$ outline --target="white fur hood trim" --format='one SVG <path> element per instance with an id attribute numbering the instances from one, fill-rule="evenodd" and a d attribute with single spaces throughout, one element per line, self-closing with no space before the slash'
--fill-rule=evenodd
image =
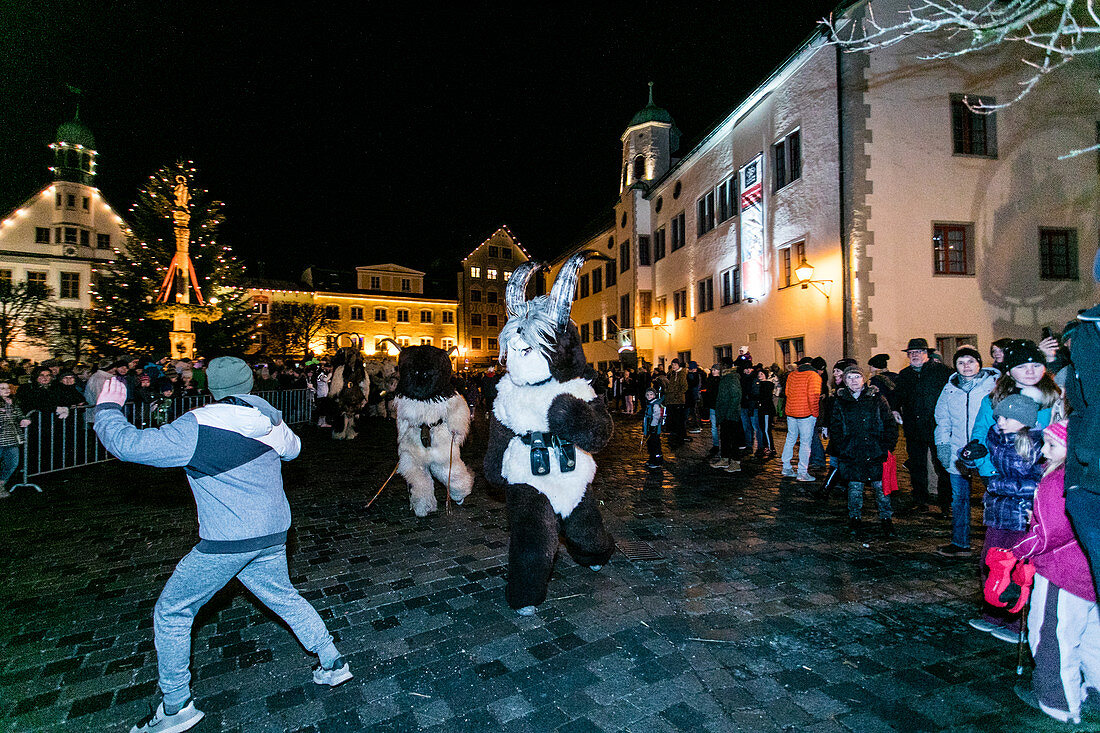
<path id="1" fill-rule="evenodd" d="M 562 394 L 570 394 L 586 402 L 595 399 L 595 392 L 589 382 L 583 378 L 576 378 L 563 383 L 554 380 L 542 385 L 516 385 L 507 379 L 502 379 L 498 384 L 498 394 L 493 406 L 493 413 L 502 424 L 518 435 L 522 435 L 532 431 L 549 432 L 548 412 L 553 399 Z"/>

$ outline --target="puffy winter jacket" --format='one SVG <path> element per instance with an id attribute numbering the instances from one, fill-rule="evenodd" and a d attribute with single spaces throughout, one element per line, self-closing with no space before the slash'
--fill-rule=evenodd
<path id="1" fill-rule="evenodd" d="M 1042 431 L 1034 429 L 1027 432 L 1032 445 L 1031 456 L 1025 457 L 1016 452 L 1016 434 L 1004 433 L 994 425 L 989 430 L 986 440 L 990 459 L 996 472 L 989 480 L 983 499 L 985 525 L 998 529 L 1022 531 L 1026 529 L 1035 491 L 1042 476 L 1042 469 L 1039 464 L 1042 441 Z"/>
<path id="2" fill-rule="evenodd" d="M 881 481 L 883 466 L 889 452 L 895 448 L 898 436 L 898 428 L 887 402 L 874 386 L 867 385 L 857 397 L 846 387 L 839 388 L 834 398 L 829 426 L 830 435 L 829 452 L 839 459 L 840 474 L 845 481 Z"/>
<path id="3" fill-rule="evenodd" d="M 811 366 L 805 365 L 788 375 L 785 388 L 786 394 L 785 411 L 788 417 L 803 418 L 811 416 L 818 417 L 821 389 L 821 378 Z"/>
<path id="4" fill-rule="evenodd" d="M 1073 362 L 1072 370 L 1067 381 L 1067 400 L 1074 408 L 1068 419 L 1068 454 L 1066 464 L 1066 490 L 1081 489 L 1100 494 L 1100 306 L 1094 306 L 1077 317 L 1082 322 L 1073 336 L 1071 350 Z"/>
<path id="5" fill-rule="evenodd" d="M 687 380 L 687 371 L 682 368 L 677 371 L 669 371 L 666 376 L 668 384 L 664 394 L 664 401 L 666 405 L 673 406 L 685 405 L 687 389 L 688 385 Z"/>
<path id="6" fill-rule="evenodd" d="M 934 438 L 936 446 L 948 446 L 949 455 L 941 455 L 940 459 L 946 469 L 952 474 L 962 474 L 957 454 L 970 440 L 983 398 L 991 392 L 999 375 L 997 371 L 991 368 L 984 368 L 969 382 L 964 384 L 957 373 L 951 376 L 941 393 L 936 405 Z"/>
<path id="7" fill-rule="evenodd" d="M 1066 512 L 1064 490 L 1064 467 L 1059 467 L 1042 478 L 1036 491 L 1034 501 L 1034 509 L 1028 533 L 1013 549 L 1013 554 L 1020 559 L 1032 559 L 1037 572 L 1059 587 L 1087 601 L 1096 602 L 1096 592 L 1087 558 L 1077 540 Z"/>
<path id="8" fill-rule="evenodd" d="M 733 420 L 739 420 L 739 413 L 742 394 L 740 380 L 736 370 L 731 368 L 721 372 L 715 407 L 717 420 L 721 422 Z"/>
<path id="9" fill-rule="evenodd" d="M 996 420 L 993 415 L 993 406 L 990 394 L 982 399 L 971 434 L 971 439 L 985 441 L 991 427 L 995 426 Z M 977 461 L 977 469 L 982 476 L 990 476 L 996 473 L 995 467 L 988 456 Z M 1035 428 L 1041 430 L 1050 424 L 1052 417 L 1052 408 L 1041 408 L 1038 412 L 1037 422 Z M 1022 393 L 1019 389 L 1016 393 Z"/>

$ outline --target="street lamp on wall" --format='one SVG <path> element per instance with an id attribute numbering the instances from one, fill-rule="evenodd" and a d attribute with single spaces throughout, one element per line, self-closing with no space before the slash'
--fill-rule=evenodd
<path id="1" fill-rule="evenodd" d="M 803 255 L 799 264 L 795 269 L 794 272 L 802 289 L 806 289 L 811 285 L 829 299 L 833 280 L 812 280 L 815 268 L 809 264 Z"/>

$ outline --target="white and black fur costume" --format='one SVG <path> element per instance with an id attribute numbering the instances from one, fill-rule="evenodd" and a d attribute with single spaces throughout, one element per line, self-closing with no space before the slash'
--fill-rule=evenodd
<path id="1" fill-rule="evenodd" d="M 506 601 L 525 616 L 545 600 L 549 578 L 562 533 L 568 550 L 579 564 L 598 570 L 615 551 L 589 487 L 597 469 L 591 454 L 606 445 L 612 433 L 612 421 L 603 401 L 595 396 L 577 328 L 568 318 L 577 276 L 588 252 L 571 256 L 562 267 L 549 295 L 526 300 L 525 291 L 528 278 L 539 268 L 533 263 L 523 263 L 513 272 L 506 289 L 508 320 L 500 333 L 501 357 L 507 368 L 498 385 L 490 419 L 490 434 L 484 464 L 487 481 L 505 486 L 510 533 Z M 539 450 L 540 439 L 545 443 L 545 450 Z"/>
<path id="2" fill-rule="evenodd" d="M 464 398 L 453 388 L 451 364 L 446 352 L 433 346 L 408 346 L 401 350 L 398 363 L 399 376 L 395 400 L 399 458 L 398 471 L 410 486 L 410 506 L 416 516 L 421 517 L 437 510 L 433 476 L 445 485 L 452 500 L 459 504 L 471 493 L 474 477 L 461 458 L 460 449 L 469 432 L 470 412 Z"/>

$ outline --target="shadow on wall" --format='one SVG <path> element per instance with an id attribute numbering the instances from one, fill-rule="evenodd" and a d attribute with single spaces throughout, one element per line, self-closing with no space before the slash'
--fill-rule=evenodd
<path id="1" fill-rule="evenodd" d="M 1057 330 L 1080 309 L 1089 307 L 1096 298 L 1095 287 L 1089 272 L 1093 252 L 1089 242 L 1081 240 L 1081 233 L 1092 231 L 1097 201 L 1097 183 L 1067 185 L 1066 172 L 1078 168 L 1036 160 L 1029 150 L 1014 156 L 1008 169 L 1009 180 L 1004 200 L 997 202 L 989 227 L 979 238 L 977 274 L 982 298 L 991 308 L 993 331 L 996 336 L 1037 339 L 1043 326 L 1050 325 Z M 1078 280 L 1040 280 L 1039 230 L 1040 226 L 1067 227 L 1078 231 Z M 1028 202 L 1029 193 L 1041 191 L 1048 201 L 1061 202 L 1061 207 L 1046 214 Z M 1055 140 L 1065 141 L 1066 137 L 1055 135 Z"/>

